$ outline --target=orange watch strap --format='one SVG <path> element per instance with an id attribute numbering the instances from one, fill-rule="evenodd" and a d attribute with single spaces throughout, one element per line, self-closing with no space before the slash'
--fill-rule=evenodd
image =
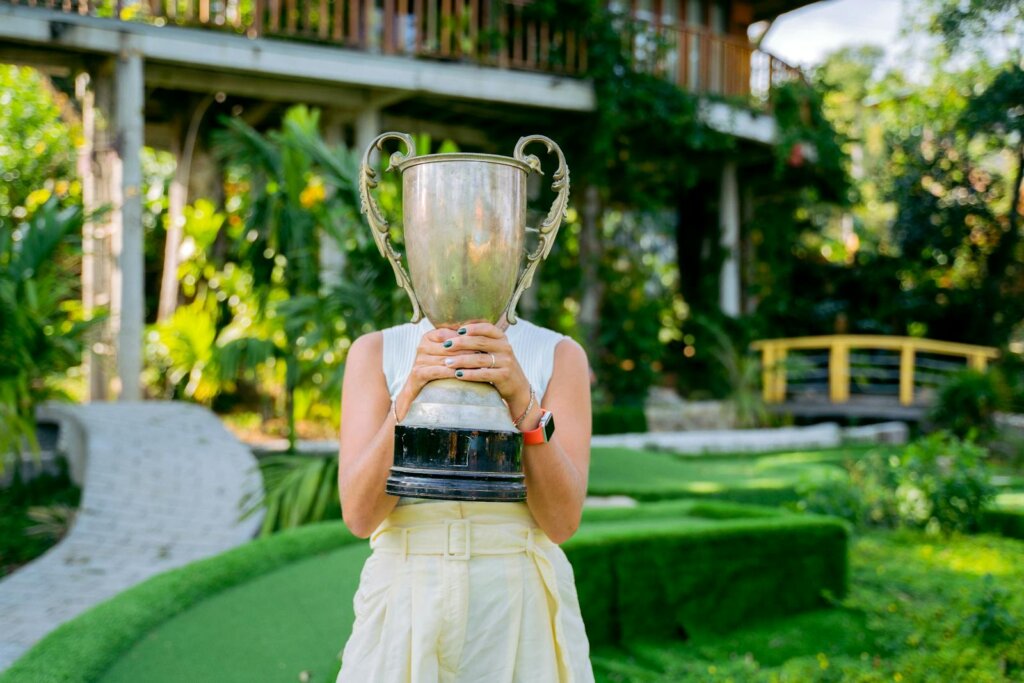
<path id="1" fill-rule="evenodd" d="M 545 443 L 544 434 L 544 426 L 539 422 L 537 427 L 532 430 L 523 432 L 523 439 L 524 445 L 535 445 Z M 544 417 L 549 411 L 541 407 L 541 420 L 542 422 Z"/>

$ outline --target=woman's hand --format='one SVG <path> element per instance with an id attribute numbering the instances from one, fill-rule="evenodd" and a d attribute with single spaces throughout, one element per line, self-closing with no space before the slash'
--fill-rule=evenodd
<path id="1" fill-rule="evenodd" d="M 444 345 L 446 341 L 456 336 L 456 331 L 446 328 L 436 328 L 428 331 L 421 336 L 411 370 L 405 384 L 396 397 L 396 413 L 400 421 L 404 417 L 415 398 L 426 384 L 433 380 L 455 377 L 455 371 L 445 364 L 445 360 L 452 356 Z"/>
<path id="2" fill-rule="evenodd" d="M 529 381 L 521 367 L 504 332 L 495 325 L 483 322 L 465 324 L 441 342 L 442 365 L 449 370 L 448 376 L 467 381 L 487 382 L 493 385 L 507 404 L 513 419 L 523 415 L 529 406 L 531 389 Z M 541 398 L 536 397 L 535 404 Z"/>

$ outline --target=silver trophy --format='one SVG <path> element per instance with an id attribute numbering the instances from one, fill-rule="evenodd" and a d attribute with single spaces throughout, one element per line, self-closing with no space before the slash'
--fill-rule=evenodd
<path id="1" fill-rule="evenodd" d="M 470 153 L 416 155 L 413 140 L 409 134 L 389 132 L 376 137 L 363 156 L 360 175 L 361 210 L 366 215 L 381 254 L 391 263 L 398 284 L 412 300 L 414 324 L 426 316 L 435 327 L 453 327 L 468 321 L 488 321 L 504 329 L 517 321 L 515 308 L 540 262 L 547 257 L 566 212 L 569 193 L 569 175 L 563 154 L 553 140 L 537 135 L 520 138 L 511 157 Z M 526 494 L 522 460 L 522 438 L 497 390 L 491 384 L 454 379 L 433 380 L 423 388 L 395 430 L 394 462 L 385 489 L 391 495 L 474 501 L 524 501 Z M 377 174 L 370 164 L 371 153 L 389 139 L 400 141 L 406 150 L 391 154 L 386 171 L 396 169 L 402 174 L 404 236 L 408 273 L 391 241 L 391 228 L 369 191 L 377 186 Z M 559 159 L 551 187 L 558 194 L 544 221 L 536 228 L 526 228 L 526 181 L 531 172 L 542 173 L 539 158 L 523 153 L 527 145 L 540 142 Z M 538 243 L 526 253 L 527 231 L 537 232 Z"/>

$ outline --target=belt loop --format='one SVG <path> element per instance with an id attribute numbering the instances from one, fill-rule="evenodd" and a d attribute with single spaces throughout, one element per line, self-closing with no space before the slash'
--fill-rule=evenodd
<path id="1" fill-rule="evenodd" d="M 471 555 L 471 529 L 470 520 L 466 519 L 457 519 L 446 522 L 445 535 L 444 560 L 469 560 Z M 464 530 L 464 551 L 461 553 L 453 553 L 451 549 L 451 542 L 452 530 L 457 527 L 462 527 Z"/>
<path id="2" fill-rule="evenodd" d="M 529 527 L 527 531 L 527 545 L 526 550 L 527 554 L 532 554 L 536 551 L 536 547 L 534 531 L 535 531 L 533 527 Z"/>
<path id="3" fill-rule="evenodd" d="M 403 562 L 407 561 L 408 553 L 409 539 L 409 535 L 410 529 L 407 527 L 401 527 L 401 536 L 402 558 Z"/>

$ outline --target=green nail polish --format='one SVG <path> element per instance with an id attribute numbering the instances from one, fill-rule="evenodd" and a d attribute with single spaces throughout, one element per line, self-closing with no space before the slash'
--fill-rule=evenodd
<path id="1" fill-rule="evenodd" d="M 443 345 L 445 348 L 449 348 L 451 347 L 453 343 L 452 340 L 446 340 L 443 344 Z"/>
<path id="2" fill-rule="evenodd" d="M 457 330 L 458 335 L 464 335 L 468 332 L 467 331 L 466 327 L 462 327 Z"/>
<path id="3" fill-rule="evenodd" d="M 455 374 L 456 377 L 458 378 L 462 378 L 464 373 L 463 372 L 462 370 L 457 370 Z"/>

